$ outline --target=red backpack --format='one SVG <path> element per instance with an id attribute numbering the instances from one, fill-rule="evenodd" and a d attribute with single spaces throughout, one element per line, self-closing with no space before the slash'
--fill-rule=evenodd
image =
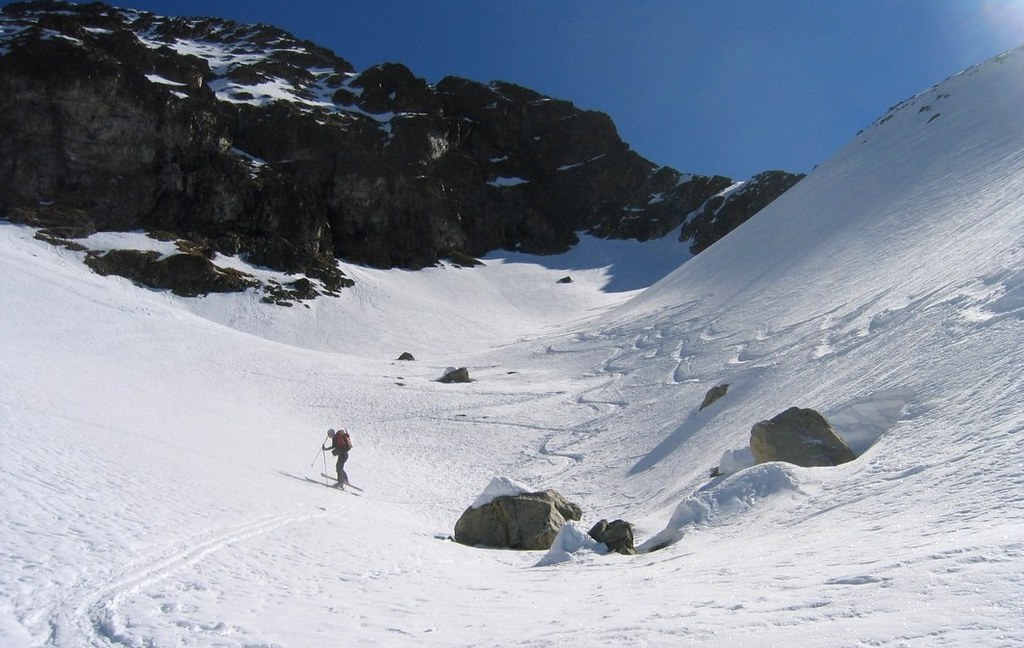
<path id="1" fill-rule="evenodd" d="M 337 448 L 342 451 L 349 451 L 353 446 L 350 436 L 346 430 L 342 430 L 336 433 L 335 443 Z"/>

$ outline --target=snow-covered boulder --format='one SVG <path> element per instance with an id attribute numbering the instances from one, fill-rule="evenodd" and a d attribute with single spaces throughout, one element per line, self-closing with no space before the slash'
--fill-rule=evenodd
<path id="1" fill-rule="evenodd" d="M 756 466 L 737 474 L 725 478 L 698 490 L 678 504 L 666 527 L 637 546 L 637 553 L 647 553 L 663 549 L 682 540 L 684 536 L 700 528 L 733 523 L 737 518 L 770 502 L 799 499 L 805 496 L 793 466 L 788 464 L 776 462 Z"/>
<path id="2" fill-rule="evenodd" d="M 805 467 L 838 465 L 853 460 L 856 456 L 835 432 L 824 417 L 815 410 L 792 407 L 769 420 L 757 423 L 752 427 L 750 446 L 755 460 L 759 463 L 782 461 Z"/>
<path id="3" fill-rule="evenodd" d="M 526 550 L 547 550 L 567 520 L 581 520 L 582 512 L 579 506 L 568 501 L 553 489 L 539 492 L 515 492 L 504 494 L 506 488 L 518 491 L 519 487 L 513 481 L 499 478 L 492 481 L 487 490 L 464 512 L 455 525 L 455 541 L 465 545 Z"/>
<path id="4" fill-rule="evenodd" d="M 483 507 L 499 497 L 520 495 L 532 491 L 529 487 L 506 476 L 496 476 L 491 480 L 487 486 L 474 501 L 471 507 L 475 509 Z"/>
<path id="5" fill-rule="evenodd" d="M 749 446 L 742 448 L 726 450 L 723 454 L 713 476 L 728 476 L 755 465 L 758 463 L 755 459 Z"/>
<path id="6" fill-rule="evenodd" d="M 556 537 L 547 553 L 535 566 L 539 567 L 568 562 L 574 562 L 588 554 L 602 555 L 608 553 L 607 546 L 594 539 L 573 521 L 567 521 Z"/>

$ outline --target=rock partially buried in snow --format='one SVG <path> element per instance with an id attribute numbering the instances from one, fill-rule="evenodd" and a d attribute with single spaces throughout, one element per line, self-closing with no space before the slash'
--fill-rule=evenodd
<path id="1" fill-rule="evenodd" d="M 636 555 L 632 525 L 628 522 L 619 519 L 609 523 L 607 520 L 601 520 L 588 532 L 589 536 L 598 542 L 607 546 L 609 550 L 625 555 Z"/>
<path id="2" fill-rule="evenodd" d="M 196 254 L 179 253 L 163 258 L 157 252 L 130 250 L 112 250 L 102 254 L 94 252 L 86 256 L 86 264 L 99 274 L 121 276 L 143 285 L 161 289 L 168 289 L 178 296 L 194 297 L 214 292 L 233 292 L 256 286 L 257 282 L 252 277 L 238 271 L 220 269 L 208 259 Z"/>
<path id="3" fill-rule="evenodd" d="M 582 519 L 582 510 L 552 489 L 539 492 L 522 493 L 493 497 L 486 493 L 464 512 L 455 525 L 455 541 L 465 545 L 524 550 L 548 550 L 566 521 Z M 477 506 L 480 501 L 487 502 Z"/>
<path id="4" fill-rule="evenodd" d="M 437 382 L 446 383 L 466 383 L 471 382 L 467 367 L 461 367 L 459 368 L 448 368 Z"/>
<path id="5" fill-rule="evenodd" d="M 757 463 L 783 461 L 804 467 L 833 466 L 854 460 L 855 455 L 835 432 L 824 417 L 815 410 L 792 407 L 769 420 L 756 423 L 751 430 L 750 448 Z"/>
<path id="6" fill-rule="evenodd" d="M 704 398 L 700 406 L 698 411 L 702 410 L 711 405 L 726 394 L 729 386 L 729 384 L 720 384 L 709 389 Z"/>

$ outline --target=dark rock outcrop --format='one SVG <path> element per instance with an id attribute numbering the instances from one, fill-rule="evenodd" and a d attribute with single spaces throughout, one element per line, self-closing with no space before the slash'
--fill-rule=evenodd
<path id="1" fill-rule="evenodd" d="M 805 176 L 798 174 L 793 174 L 782 171 L 766 171 L 755 176 L 749 181 L 732 190 L 713 197 L 681 227 L 680 241 L 690 241 L 690 251 L 696 255 L 737 227 L 769 204 Z"/>
<path id="2" fill-rule="evenodd" d="M 625 555 L 635 555 L 634 536 L 631 523 L 621 520 L 615 520 L 610 523 L 606 520 L 601 520 L 588 532 L 589 536 L 598 542 L 604 543 L 610 550 Z"/>
<path id="3" fill-rule="evenodd" d="M 101 254 L 89 254 L 85 262 L 98 274 L 123 276 L 150 287 L 168 289 L 180 296 L 192 297 L 214 292 L 235 292 L 257 285 L 253 278 L 237 271 L 227 271 L 216 268 L 208 259 L 198 255 L 181 253 L 162 258 L 159 253 L 130 250 L 114 250 Z"/>
<path id="4" fill-rule="evenodd" d="M 815 410 L 792 407 L 769 420 L 756 423 L 751 430 L 750 447 L 756 462 L 783 461 L 805 467 L 838 465 L 855 459 L 855 455 L 835 432 L 824 417 Z"/>
<path id="5" fill-rule="evenodd" d="M 415 361 L 415 357 L 411 353 L 407 352 L 403 352 L 397 359 L 399 361 Z"/>
<path id="6" fill-rule="evenodd" d="M 377 267 L 423 268 L 446 258 L 463 265 L 498 247 L 536 253 L 561 253 L 576 242 L 576 231 L 641 240 L 662 237 L 687 220 L 684 236 L 703 246 L 788 188 L 793 177 L 759 176 L 745 189 L 720 197 L 734 182 L 721 176 L 687 175 L 650 163 L 629 149 L 607 116 L 504 82 L 485 84 L 450 76 L 431 86 L 400 64 L 380 64 L 357 74 L 347 60 L 275 28 L 213 19 L 165 18 L 97 3 L 69 4 L 48 1 L 7 4 L 0 17 L 0 216 L 62 230 L 61 237 L 106 230 L 164 230 L 226 254 L 241 254 L 253 263 L 322 280 L 329 291 L 345 285 L 336 258 Z"/>
<path id="7" fill-rule="evenodd" d="M 704 398 L 699 408 L 699 411 L 704 409 L 723 397 L 728 391 L 729 384 L 720 384 L 709 389 Z"/>
<path id="8" fill-rule="evenodd" d="M 499 497 L 478 508 L 469 507 L 455 524 L 455 541 L 465 545 L 526 550 L 548 550 L 562 526 L 569 520 L 581 520 L 582 514 L 580 507 L 570 502 L 552 489 L 539 492 Z"/>
<path id="9" fill-rule="evenodd" d="M 443 383 L 465 383 L 472 382 L 467 367 L 461 367 L 459 368 L 449 368 L 437 381 Z"/>

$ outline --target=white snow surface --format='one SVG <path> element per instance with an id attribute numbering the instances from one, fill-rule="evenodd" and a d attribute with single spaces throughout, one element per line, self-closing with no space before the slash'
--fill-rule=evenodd
<path id="1" fill-rule="evenodd" d="M 603 555 L 608 553 L 608 547 L 590 537 L 587 531 L 574 521 L 568 521 L 563 525 L 546 554 L 535 566 L 539 567 L 548 566 L 566 562 L 583 562 L 591 554 Z"/>
<path id="2" fill-rule="evenodd" d="M 480 508 L 490 503 L 500 497 L 514 496 L 531 492 L 530 488 L 522 484 L 507 476 L 498 476 L 493 478 L 484 490 L 474 501 L 471 506 L 473 508 Z"/>
<path id="3" fill-rule="evenodd" d="M 37 241 L 31 229 L 0 222 L 0 646 L 20 646 L 1012 646 L 1024 644 L 1024 98 L 1024 55 L 1017 51 L 963 73 L 904 103 L 756 217 L 649 288 L 613 292 L 608 266 L 582 262 L 569 284 L 557 283 L 569 258 L 490 257 L 483 267 L 384 272 L 345 266 L 358 285 L 337 297 L 287 308 L 263 304 L 252 294 L 183 299 L 89 272 L 78 253 Z M 474 549 L 445 540 L 458 517 L 495 476 L 561 492 L 585 511 L 549 553 Z M 727 450 L 742 456 L 752 425 L 793 405 L 821 410 L 861 456 L 835 469 L 766 463 L 713 479 L 707 475 Z M 602 518 L 630 520 L 641 549 L 663 548 L 631 557 L 599 552 L 580 532 Z M 327 428 L 344 426 L 354 437 L 347 473 L 362 492 L 326 488 L 319 474 L 333 467 L 320 450 Z M 467 366 L 474 382 L 448 385 L 435 381 L 448 365 Z M 698 413 L 706 389 L 729 382 L 727 396 Z M 415 362 L 395 362 L 402 350 L 414 353 Z"/>
<path id="4" fill-rule="evenodd" d="M 509 176 L 500 176 L 490 181 L 489 180 L 488 185 L 501 188 L 504 187 L 512 187 L 527 183 L 530 181 L 519 177 Z"/>

